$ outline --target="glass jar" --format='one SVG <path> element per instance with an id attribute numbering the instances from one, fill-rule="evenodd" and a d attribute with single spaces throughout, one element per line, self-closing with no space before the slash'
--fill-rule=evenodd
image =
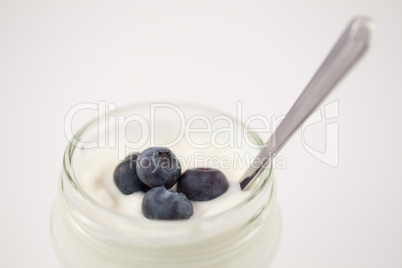
<path id="1" fill-rule="evenodd" d="M 165 145 L 183 154 L 191 154 L 195 151 L 226 156 L 230 151 L 235 156 L 256 156 L 264 142 L 256 134 L 244 132 L 245 127 L 240 121 L 219 111 L 208 108 L 185 104 L 147 104 L 135 105 L 109 113 L 94 120 L 83 127 L 65 149 L 63 168 L 59 180 L 59 195 L 54 205 L 51 217 L 51 233 L 55 251 L 64 267 L 109 267 L 124 268 L 128 267 L 149 268 L 169 267 L 174 268 L 216 268 L 265 268 L 269 266 L 276 254 L 279 245 L 281 230 L 281 219 L 276 205 L 276 186 L 271 165 L 262 173 L 252 188 L 243 194 L 243 198 L 239 200 L 228 198 L 231 204 L 226 208 L 207 216 L 173 221 L 149 220 L 141 215 L 126 215 L 107 206 L 85 191 L 79 178 L 81 170 L 85 169 L 95 156 L 105 152 L 120 160 L 133 151 L 140 151 L 150 146 Z M 178 137 L 195 150 L 180 152 L 181 146 L 177 146 Z M 250 161 L 243 161 L 244 167 L 238 168 L 242 173 Z M 234 163 L 230 163 L 228 169 L 234 169 Z"/>

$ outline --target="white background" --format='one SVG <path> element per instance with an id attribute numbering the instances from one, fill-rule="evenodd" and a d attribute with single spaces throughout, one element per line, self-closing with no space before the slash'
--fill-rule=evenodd
<path id="1" fill-rule="evenodd" d="M 339 101 L 339 161 L 338 168 L 330 167 L 310 155 L 302 146 L 300 130 L 280 153 L 287 163 L 286 169 L 277 171 L 280 204 L 283 217 L 283 240 L 273 267 L 402 267 L 402 257 L 401 133 L 402 37 L 402 1 L 97 1 L 20 1 L 2 0 L 0 4 L 0 101 L 1 130 L 0 147 L 1 156 L 0 215 L 0 267 L 55 267 L 58 262 L 52 251 L 49 234 L 49 219 L 52 203 L 57 194 L 57 183 L 64 148 L 67 143 L 64 133 L 64 117 L 71 107 L 82 102 L 97 102 L 101 100 L 121 106 L 138 101 L 153 100 L 173 102 L 177 100 L 191 101 L 217 107 L 233 114 L 238 100 L 242 101 L 244 117 L 259 114 L 267 116 L 285 114 L 320 64 L 350 19 L 357 14 L 368 14 L 376 21 L 376 29 L 371 47 L 366 56 L 342 82 L 325 103 Z M 324 147 L 325 125 L 319 124 L 306 131 L 306 140 L 313 147 Z M 79 126 L 83 116 L 94 117 L 93 113 L 84 114 L 74 123 Z"/>

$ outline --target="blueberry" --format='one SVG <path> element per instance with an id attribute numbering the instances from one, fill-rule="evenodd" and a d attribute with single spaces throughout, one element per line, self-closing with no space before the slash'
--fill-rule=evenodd
<path id="1" fill-rule="evenodd" d="M 184 194 L 171 191 L 167 190 L 165 187 L 161 186 L 152 189 L 147 192 L 144 197 L 142 203 L 142 212 L 145 217 L 149 219 L 174 220 L 181 219 L 187 219 L 191 217 L 193 213 L 193 208 L 191 203 Z"/>
<path id="2" fill-rule="evenodd" d="M 177 191 L 185 194 L 188 199 L 195 201 L 205 201 L 213 199 L 223 194 L 229 188 L 229 184 L 224 174 L 220 171 L 215 169 L 205 168 L 188 169 L 183 173 L 178 182 Z"/>
<path id="3" fill-rule="evenodd" d="M 136 160 L 139 154 L 135 153 L 136 154 L 132 154 L 117 166 L 114 172 L 114 182 L 117 187 L 123 194 L 128 195 L 140 190 L 146 191 L 146 187 L 141 181 L 138 177 L 136 170 Z"/>
<path id="4" fill-rule="evenodd" d="M 141 153 L 137 160 L 136 167 L 137 172 L 138 176 L 143 183 L 152 188 L 161 186 L 165 186 L 168 190 L 176 183 L 179 178 L 181 174 L 181 166 L 179 161 L 175 155 L 167 148 L 163 147 L 150 147 Z"/>
<path id="5" fill-rule="evenodd" d="M 135 163 L 137 160 L 140 154 L 141 153 L 131 153 L 123 160 L 131 160 L 134 164 L 135 166 Z"/>
<path id="6" fill-rule="evenodd" d="M 143 183 L 142 182 L 141 180 L 141 185 L 142 183 L 141 187 L 142 185 L 141 190 L 146 193 L 147 192 L 152 189 L 153 188 L 151 188 Z"/>

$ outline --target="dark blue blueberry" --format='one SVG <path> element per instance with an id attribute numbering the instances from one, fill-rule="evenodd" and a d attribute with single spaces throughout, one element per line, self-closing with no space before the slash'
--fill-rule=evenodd
<path id="1" fill-rule="evenodd" d="M 141 190 L 146 193 L 147 192 L 151 189 L 153 189 L 143 183 L 142 182 L 141 180 L 142 185 Z"/>
<path id="2" fill-rule="evenodd" d="M 198 201 L 205 201 L 213 199 L 223 194 L 229 188 L 229 184 L 224 174 L 220 171 L 215 169 L 205 168 L 188 169 L 183 173 L 178 182 L 177 191 L 185 194 L 189 200 Z"/>
<path id="3" fill-rule="evenodd" d="M 141 153 L 131 153 L 123 160 L 131 160 L 134 164 L 135 167 L 135 164 L 140 154 Z"/>
<path id="4" fill-rule="evenodd" d="M 141 181 L 138 177 L 136 170 L 136 160 L 139 154 L 138 153 L 132 154 L 117 166 L 114 172 L 114 182 L 117 187 L 123 194 L 128 195 L 140 190 L 146 191 L 146 187 Z"/>
<path id="5" fill-rule="evenodd" d="M 170 191 L 165 188 L 166 187 L 160 186 L 152 189 L 147 192 L 144 197 L 142 203 L 142 212 L 145 217 L 149 219 L 171 220 L 186 219 L 190 218 L 193 213 L 193 208 L 191 203 L 184 194 Z"/>
<path id="6" fill-rule="evenodd" d="M 152 188 L 161 186 L 165 186 L 168 190 L 176 183 L 179 178 L 181 174 L 181 166 L 179 161 L 175 155 L 166 147 L 150 147 L 141 153 L 137 160 L 136 166 L 136 170 L 139 177 L 142 182 L 148 186 Z"/>

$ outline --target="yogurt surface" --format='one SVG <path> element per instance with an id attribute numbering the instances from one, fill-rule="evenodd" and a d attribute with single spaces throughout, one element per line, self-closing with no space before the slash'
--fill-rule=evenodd
<path id="1" fill-rule="evenodd" d="M 251 191 L 241 191 L 238 181 L 244 171 L 247 161 L 244 161 L 244 155 L 230 148 L 218 149 L 214 148 L 200 149 L 196 149 L 189 145 L 184 141 L 170 148 L 175 155 L 179 158 L 183 173 L 186 169 L 198 167 L 207 167 L 216 168 L 223 172 L 229 182 L 229 188 L 225 193 L 214 199 L 207 201 L 191 201 L 194 209 L 194 213 L 191 218 L 199 218 L 206 217 L 218 214 L 234 206 L 246 198 Z M 143 197 L 145 193 L 141 191 L 136 192 L 130 195 L 123 195 L 114 184 L 113 174 L 116 167 L 122 160 L 118 160 L 118 154 L 117 149 L 99 149 L 99 151 L 86 161 L 76 176 L 81 186 L 89 195 L 93 199 L 107 208 L 132 217 L 143 217 L 141 210 Z M 141 152 L 145 147 L 132 152 Z M 169 190 L 175 191 L 176 186 Z"/>

